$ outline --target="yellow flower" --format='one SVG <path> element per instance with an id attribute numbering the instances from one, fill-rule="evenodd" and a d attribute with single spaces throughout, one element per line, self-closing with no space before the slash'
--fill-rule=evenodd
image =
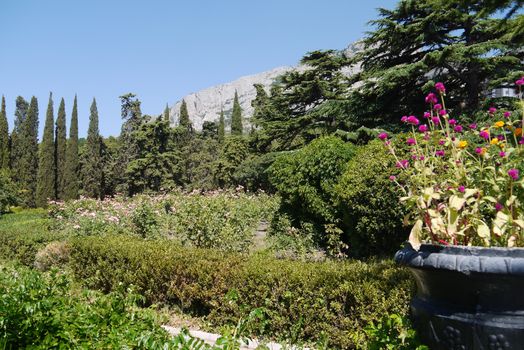
<path id="1" fill-rule="evenodd" d="M 505 143 L 502 143 L 502 142 L 497 145 L 502 149 L 506 148 L 505 147 Z"/>
<path id="2" fill-rule="evenodd" d="M 467 148 L 468 142 L 464 140 L 460 141 L 459 140 L 458 146 L 459 148 L 464 149 L 466 146 Z"/>
<path id="3" fill-rule="evenodd" d="M 516 128 L 514 132 L 515 136 L 521 136 L 522 134 L 522 128 Z"/>
<path id="4" fill-rule="evenodd" d="M 494 126 L 497 128 L 500 128 L 504 126 L 505 125 L 504 121 L 499 121 L 495 122 Z"/>
<path id="5" fill-rule="evenodd" d="M 493 138 L 490 142 L 491 145 L 495 145 L 498 144 L 499 141 L 498 138 Z"/>

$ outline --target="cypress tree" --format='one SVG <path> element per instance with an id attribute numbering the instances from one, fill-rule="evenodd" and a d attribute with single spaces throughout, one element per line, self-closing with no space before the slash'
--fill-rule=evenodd
<path id="1" fill-rule="evenodd" d="M 65 176 L 66 154 L 67 141 L 66 132 L 66 120 L 65 103 L 62 97 L 59 107 L 56 123 L 55 154 L 56 176 L 56 199 L 65 199 Z"/>
<path id="2" fill-rule="evenodd" d="M 189 129 L 191 128 L 191 123 L 188 112 L 187 107 L 185 100 L 183 100 L 180 109 L 179 122 L 179 126 L 182 126 Z"/>
<path id="3" fill-rule="evenodd" d="M 17 170 L 17 178 L 19 186 L 21 190 L 21 198 L 23 206 L 35 207 L 36 203 L 35 199 L 37 183 L 38 161 L 38 100 L 33 95 L 26 115 L 24 109 L 24 100 L 20 99 L 20 118 L 21 122 L 17 136 L 17 151 L 19 154 L 12 156 L 19 156 L 16 162 Z"/>
<path id="4" fill-rule="evenodd" d="M 8 124 L 7 120 L 6 111 L 5 97 L 3 95 L 2 98 L 0 113 L 0 169 L 8 169 L 10 160 L 9 145 L 9 139 Z"/>
<path id="5" fill-rule="evenodd" d="M 15 182 L 20 183 L 20 175 L 22 171 L 21 166 L 21 157 L 24 150 L 23 149 L 20 141 L 22 130 L 22 125 L 26 118 L 29 107 L 29 103 L 22 97 L 18 96 L 16 100 L 16 105 L 14 125 L 13 130 L 11 134 L 11 158 L 10 160 L 11 174 Z"/>
<path id="6" fill-rule="evenodd" d="M 238 99 L 238 95 L 236 90 L 234 99 L 232 115 L 231 124 L 231 134 L 234 135 L 239 135 L 241 136 L 243 132 L 242 121 L 241 108 Z"/>
<path id="7" fill-rule="evenodd" d="M 84 194 L 89 197 L 96 198 L 101 198 L 102 194 L 102 179 L 103 181 L 101 163 L 101 139 L 99 134 L 98 115 L 96 101 L 93 97 L 93 101 L 90 110 L 90 114 L 89 125 L 86 143 L 82 170 L 83 176 Z"/>
<path id="8" fill-rule="evenodd" d="M 55 180 L 55 155 L 54 132 L 54 115 L 52 93 L 50 93 L 46 117 L 42 142 L 39 151 L 39 162 L 36 195 L 36 205 L 39 207 L 46 207 L 48 199 L 54 199 L 56 191 Z"/>
<path id="9" fill-rule="evenodd" d="M 78 198 L 79 185 L 78 178 L 78 166 L 79 162 L 78 147 L 78 124 L 77 101 L 76 94 L 75 96 L 71 118 L 71 122 L 69 135 L 69 139 L 67 143 L 64 182 L 64 199 L 69 200 Z"/>
<path id="10" fill-rule="evenodd" d="M 218 130 L 218 139 L 221 144 L 224 141 L 225 137 L 225 126 L 224 113 L 222 109 L 221 109 L 219 121 Z"/>
<path id="11" fill-rule="evenodd" d="M 170 122 L 169 109 L 167 102 L 166 105 L 164 112 L 163 117 L 165 121 Z"/>

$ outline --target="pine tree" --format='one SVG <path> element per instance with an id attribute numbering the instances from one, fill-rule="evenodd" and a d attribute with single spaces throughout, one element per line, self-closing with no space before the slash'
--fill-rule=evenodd
<path id="1" fill-rule="evenodd" d="M 179 122 L 179 126 L 181 126 L 187 128 L 188 130 L 192 128 L 191 123 L 188 112 L 187 107 L 185 100 L 183 100 L 180 109 Z"/>
<path id="2" fill-rule="evenodd" d="M 19 100 L 20 104 L 18 111 L 21 114 L 16 118 L 21 122 L 17 136 L 17 153 L 12 156 L 19 156 L 16 162 L 16 177 L 21 193 L 22 205 L 30 207 L 35 207 L 36 203 L 35 199 L 37 183 L 38 163 L 38 100 L 33 95 L 26 115 L 24 110 L 26 103 L 23 99 Z"/>
<path id="3" fill-rule="evenodd" d="M 165 121 L 170 122 L 170 117 L 169 112 L 170 112 L 168 104 L 166 102 L 166 106 L 164 111 L 163 118 Z"/>
<path id="4" fill-rule="evenodd" d="M 84 194 L 89 197 L 96 198 L 102 198 L 102 180 L 103 180 L 101 164 L 101 139 L 99 134 L 98 115 L 96 101 L 93 97 L 93 101 L 90 110 L 90 114 L 89 125 L 82 168 L 83 188 Z"/>
<path id="5" fill-rule="evenodd" d="M 66 120 L 65 103 L 62 97 L 59 107 L 56 123 L 55 154 L 56 176 L 56 198 L 61 200 L 65 198 L 65 177 L 66 155 L 67 142 L 66 131 Z"/>
<path id="6" fill-rule="evenodd" d="M 55 198 L 56 189 L 55 182 L 55 155 L 54 132 L 54 115 L 52 93 L 50 93 L 46 117 L 42 142 L 39 151 L 39 162 L 36 193 L 36 205 L 39 207 L 43 207 L 47 206 L 47 200 Z"/>
<path id="7" fill-rule="evenodd" d="M 225 138 L 225 124 L 224 113 L 222 109 L 221 109 L 219 121 L 218 130 L 218 139 L 220 143 L 224 143 L 223 142 Z"/>
<path id="8" fill-rule="evenodd" d="M 7 118 L 6 111 L 6 107 L 5 98 L 3 95 L 2 98 L 0 113 L 0 169 L 8 169 L 10 161 L 9 142 L 9 135 Z"/>
<path id="9" fill-rule="evenodd" d="M 64 182 L 64 199 L 69 200 L 78 198 L 79 187 L 78 176 L 79 155 L 78 154 L 78 124 L 77 101 L 77 96 L 75 95 L 71 118 L 71 122 L 69 135 L 69 139 L 67 143 Z"/>
<path id="10" fill-rule="evenodd" d="M 239 135 L 241 136 L 243 132 L 241 108 L 238 99 L 238 94 L 236 90 L 235 92 L 232 115 L 231 122 L 231 135 Z"/>

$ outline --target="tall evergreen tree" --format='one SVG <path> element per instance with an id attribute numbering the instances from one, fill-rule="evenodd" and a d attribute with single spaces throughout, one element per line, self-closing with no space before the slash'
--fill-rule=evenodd
<path id="1" fill-rule="evenodd" d="M 225 122 L 223 109 L 221 109 L 218 127 L 218 139 L 220 143 L 224 143 L 223 142 L 225 138 Z"/>
<path id="2" fill-rule="evenodd" d="M 170 117 L 169 112 L 170 112 L 168 104 L 166 102 L 166 106 L 163 114 L 163 119 L 168 122 L 170 122 Z"/>
<path id="3" fill-rule="evenodd" d="M 84 155 L 82 171 L 83 187 L 84 194 L 89 197 L 96 198 L 102 198 L 102 182 L 103 180 L 101 164 L 101 138 L 99 134 L 98 115 L 96 101 L 93 97 L 93 101 L 90 110 L 90 114 L 89 125 Z"/>
<path id="4" fill-rule="evenodd" d="M 29 103 L 22 97 L 18 96 L 16 100 L 16 104 L 14 125 L 13 130 L 11 134 L 11 148 L 10 160 L 11 174 L 15 182 L 20 183 L 20 176 L 22 173 L 23 169 L 21 169 L 21 157 L 24 151 L 21 141 L 22 131 L 22 125 L 26 118 L 29 107 Z"/>
<path id="5" fill-rule="evenodd" d="M 21 122 L 17 136 L 17 154 L 20 158 L 16 160 L 18 186 L 21 190 L 21 198 L 23 206 L 35 207 L 36 203 L 35 199 L 37 183 L 38 163 L 38 102 L 37 98 L 33 96 L 26 114 L 24 117 L 24 100 L 20 99 L 20 118 Z"/>
<path id="6" fill-rule="evenodd" d="M 54 111 L 53 106 L 52 93 L 50 93 L 46 117 L 42 142 L 39 149 L 39 162 L 36 193 L 36 205 L 39 207 L 46 207 L 48 199 L 54 199 L 56 194 L 55 177 L 56 172 L 55 161 L 54 127 Z"/>
<path id="7" fill-rule="evenodd" d="M 505 83 L 511 83 L 523 73 L 522 64 L 524 57 L 521 40 L 515 40 L 518 24 L 524 17 L 517 9 L 522 6 L 522 1 L 494 0 L 468 1 L 460 0 L 402 0 L 393 10 L 379 9 L 379 18 L 370 23 L 375 27 L 363 40 L 364 51 L 353 58 L 363 69 L 353 77 L 358 87 L 352 90 L 348 100 L 348 114 L 356 116 L 370 126 L 384 124 L 384 118 L 388 122 L 398 123 L 398 115 L 409 114 L 422 114 L 425 106 L 420 101 L 420 95 L 431 88 L 436 81 L 444 81 L 447 89 L 446 107 L 456 114 L 474 112 L 480 108 L 486 92 Z"/>
<path id="8" fill-rule="evenodd" d="M 9 142 L 9 135 L 7 118 L 6 111 L 6 107 L 5 98 L 3 95 L 2 98 L 0 113 L 0 169 L 8 169 L 10 161 Z"/>
<path id="9" fill-rule="evenodd" d="M 140 100 L 132 92 L 124 95 L 120 96 L 121 102 L 121 114 L 123 122 L 120 137 L 120 149 L 118 153 L 118 163 L 124 171 L 115 174 L 115 181 L 117 185 L 117 191 L 130 193 L 129 183 L 128 179 L 125 175 L 125 172 L 130 162 L 137 158 L 139 154 L 139 146 L 136 133 L 147 119 L 142 116 Z"/>
<path id="10" fill-rule="evenodd" d="M 236 90 L 234 98 L 232 115 L 231 122 L 231 134 L 234 135 L 239 135 L 241 136 L 243 132 L 242 119 L 242 113 L 238 98 L 238 94 Z"/>
<path id="11" fill-rule="evenodd" d="M 184 128 L 190 129 L 191 127 L 191 123 L 185 100 L 183 100 L 180 108 L 179 121 L 179 126 L 186 127 Z"/>
<path id="12" fill-rule="evenodd" d="M 66 156 L 67 141 L 66 132 L 66 120 L 65 103 L 62 97 L 59 107 L 56 123 L 55 154 L 56 176 L 56 199 L 65 199 L 65 178 Z"/>
<path id="13" fill-rule="evenodd" d="M 77 100 L 77 96 L 75 95 L 71 118 L 71 122 L 69 135 L 69 139 L 67 143 L 66 154 L 66 159 L 64 181 L 64 199 L 69 200 L 78 198 L 79 187 L 78 174 L 79 165 L 78 142 L 78 123 Z"/>

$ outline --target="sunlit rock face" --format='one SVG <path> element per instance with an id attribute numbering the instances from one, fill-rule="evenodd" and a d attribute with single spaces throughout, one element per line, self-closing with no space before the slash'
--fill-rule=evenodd
<path id="1" fill-rule="evenodd" d="M 264 86 L 267 92 L 280 75 L 292 70 L 306 70 L 305 66 L 298 65 L 294 67 L 284 66 L 260 73 L 242 77 L 231 82 L 210 87 L 190 94 L 183 97 L 187 105 L 188 111 L 193 127 L 197 130 L 201 130 L 204 122 L 209 121 L 213 122 L 218 121 L 221 109 L 224 111 L 226 123 L 226 130 L 229 130 L 230 121 L 233 105 L 235 91 L 238 93 L 240 105 L 242 109 L 242 115 L 244 120 L 243 125 L 246 132 L 250 129 L 250 125 L 249 120 L 253 113 L 252 101 L 256 96 L 256 91 L 253 84 L 260 84 Z M 176 126 L 178 123 L 181 104 L 182 100 L 175 103 L 170 109 L 170 121 L 172 126 Z M 345 49 L 339 52 L 350 58 L 362 46 L 358 44 L 351 44 Z M 359 70 L 359 67 L 344 67 L 343 73 L 349 75 L 354 73 Z"/>
<path id="2" fill-rule="evenodd" d="M 242 115 L 245 121 L 244 126 L 247 130 L 249 126 L 249 119 L 253 112 L 253 108 L 250 103 L 256 96 L 256 91 L 253 84 L 262 84 L 269 92 L 270 85 L 274 83 L 277 77 L 288 71 L 295 69 L 292 67 L 280 67 L 257 74 L 242 77 L 231 82 L 215 86 L 187 95 L 183 98 L 187 105 L 188 112 L 194 128 L 201 131 L 204 121 L 217 121 L 221 110 L 224 111 L 226 122 L 226 128 L 228 127 L 233 106 L 235 91 L 238 93 L 239 101 L 242 111 Z M 174 106 L 170 108 L 170 117 L 171 125 L 176 126 L 178 123 L 180 108 L 182 101 L 181 99 Z"/>

